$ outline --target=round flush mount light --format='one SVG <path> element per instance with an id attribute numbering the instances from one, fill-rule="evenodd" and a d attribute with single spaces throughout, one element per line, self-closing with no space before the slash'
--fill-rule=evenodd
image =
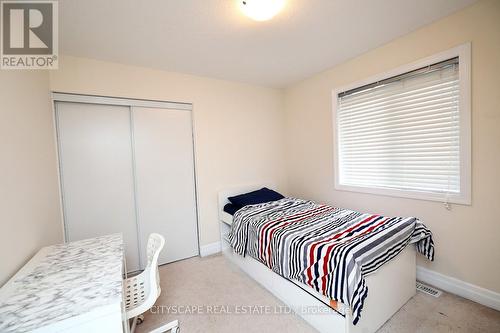
<path id="1" fill-rule="evenodd" d="M 285 4 L 285 0 L 238 0 L 239 6 L 241 11 L 248 17 L 254 20 L 259 21 L 264 21 L 268 20 L 272 18 L 282 10 Z"/>

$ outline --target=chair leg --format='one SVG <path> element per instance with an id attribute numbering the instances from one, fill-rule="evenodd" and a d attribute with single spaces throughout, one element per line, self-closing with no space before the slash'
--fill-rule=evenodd
<path id="1" fill-rule="evenodd" d="M 137 316 L 133 318 L 132 323 L 130 329 L 130 333 L 134 333 L 135 331 L 135 330 L 137 323 Z"/>
<path id="2" fill-rule="evenodd" d="M 179 332 L 179 324 L 178 320 L 174 320 L 174 321 L 164 324 L 156 328 L 149 332 L 150 333 L 163 333 L 167 332 L 171 330 L 171 333 L 175 333 Z"/>

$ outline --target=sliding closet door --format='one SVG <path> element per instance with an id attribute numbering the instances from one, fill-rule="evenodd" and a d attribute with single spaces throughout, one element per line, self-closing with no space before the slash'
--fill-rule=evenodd
<path id="1" fill-rule="evenodd" d="M 61 174 L 65 227 L 67 241 L 74 241 L 114 233 L 122 233 L 124 238 L 128 271 L 139 270 L 138 243 L 135 210 L 130 112 L 130 107 L 92 104 L 57 102 L 56 107 Z"/>
<path id="2" fill-rule="evenodd" d="M 194 169 L 191 112 L 183 110 L 132 107 L 136 177 L 136 193 L 137 209 L 140 233 L 141 249 L 145 247 L 148 235 L 153 232 L 161 233 L 166 239 L 165 247 L 160 256 L 160 264 L 166 263 L 198 255 L 198 245 Z M 145 251 L 141 251 L 142 265 L 147 263 Z"/>

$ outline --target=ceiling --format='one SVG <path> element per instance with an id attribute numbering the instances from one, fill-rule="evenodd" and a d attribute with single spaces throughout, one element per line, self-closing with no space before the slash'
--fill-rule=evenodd
<path id="1" fill-rule="evenodd" d="M 265 22 L 252 21 L 241 14 L 235 0 L 60 0 L 59 14 L 60 53 L 217 78 L 277 87 L 284 87 L 368 51 L 475 2 L 475 0 L 288 0 L 284 10 L 273 19 Z"/>

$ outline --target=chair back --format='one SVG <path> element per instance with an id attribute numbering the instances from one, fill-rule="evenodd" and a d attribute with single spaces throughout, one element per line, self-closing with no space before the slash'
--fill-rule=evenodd
<path id="1" fill-rule="evenodd" d="M 163 236 L 157 233 L 151 233 L 148 239 L 147 248 L 147 258 L 148 262 L 145 270 L 149 272 L 149 280 L 151 288 L 157 288 L 156 292 L 158 296 L 161 291 L 160 287 L 160 283 L 158 265 L 158 261 L 159 255 L 165 243 L 165 240 Z"/>

